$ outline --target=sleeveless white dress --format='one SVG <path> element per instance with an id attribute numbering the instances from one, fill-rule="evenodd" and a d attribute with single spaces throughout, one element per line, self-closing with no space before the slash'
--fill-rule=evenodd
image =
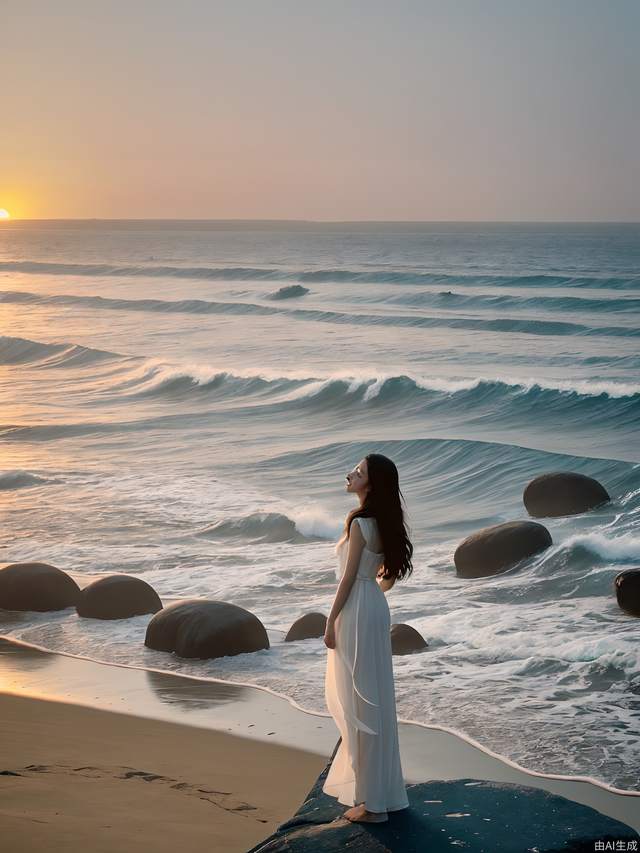
<path id="1" fill-rule="evenodd" d="M 341 740 L 322 789 L 324 793 L 337 798 L 340 803 L 351 806 L 363 803 L 368 811 L 380 812 L 401 810 L 409 806 L 400 759 L 390 632 L 390 614 L 386 597 L 376 580 L 377 573 L 384 560 L 376 518 L 357 517 L 351 524 L 359 524 L 365 542 L 356 577 L 347 600 L 335 621 L 336 649 L 328 649 L 325 685 L 326 704 L 340 732 Z M 336 545 L 338 564 L 335 576 L 340 580 L 346 566 L 348 544 L 347 540 Z"/>

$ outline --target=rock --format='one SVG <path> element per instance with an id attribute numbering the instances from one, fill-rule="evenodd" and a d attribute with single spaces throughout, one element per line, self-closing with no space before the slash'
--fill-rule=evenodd
<path id="1" fill-rule="evenodd" d="M 288 642 L 310 638 L 323 637 L 326 629 L 327 616 L 319 612 L 313 612 L 304 615 L 295 621 L 291 626 L 285 638 L 285 642 Z"/>
<path id="2" fill-rule="evenodd" d="M 189 658 L 213 658 L 251 652 L 270 647 L 268 636 L 264 627 L 256 616 L 242 607 L 222 601 L 192 599 L 176 603 L 164 608 L 153 616 L 147 627 L 144 643 L 147 647 L 161 651 L 175 652 L 179 656 Z"/>
<path id="3" fill-rule="evenodd" d="M 640 568 L 635 568 L 621 572 L 615 577 L 614 586 L 616 593 L 617 601 L 621 609 L 633 616 L 640 616 Z"/>
<path id="4" fill-rule="evenodd" d="M 609 501 L 610 497 L 605 488 L 596 479 L 577 473 L 560 471 L 541 475 L 532 480 L 526 487 L 523 494 L 523 500 L 528 513 L 534 517 L 554 517 L 578 514 L 588 511 Z"/>
<path id="5" fill-rule="evenodd" d="M 49 564 L 37 562 L 12 563 L 0 570 L 0 609 L 44 612 L 64 609 L 75 605 L 80 594 L 80 589 L 74 580 L 65 572 Z"/>
<path id="6" fill-rule="evenodd" d="M 285 299 L 299 297 L 305 295 L 309 292 L 309 289 L 299 284 L 294 284 L 281 287 L 279 290 L 268 295 L 268 298 L 275 300 Z"/>
<path id="7" fill-rule="evenodd" d="M 81 591 L 76 607 L 78 615 L 89 618 L 108 619 L 122 619 L 144 614 L 155 613 L 162 609 L 162 602 L 153 588 L 143 580 L 132 576 L 115 574 L 98 579 L 90 584 Z"/>
<path id="8" fill-rule="evenodd" d="M 367 853 L 449 853 L 453 850 L 479 851 L 561 851 L 580 853 L 596 850 L 636 850 L 640 837 L 632 827 L 593 808 L 538 787 L 466 777 L 452 780 L 438 780 L 406 785 L 409 808 L 390 812 L 388 820 L 379 824 L 353 823 L 342 817 L 347 807 L 323 792 L 322 788 L 338 746 L 299 809 L 269 836 L 250 849 L 247 853 L 336 853 L 351 851 Z M 599 789 L 593 785 L 593 796 L 597 803 Z"/>
<path id="9" fill-rule="evenodd" d="M 400 655 L 409 654 L 428 648 L 428 644 L 417 630 L 410 626 L 402 623 L 397 623 L 392 625 L 390 630 L 392 649 L 393 655 Z"/>
<path id="10" fill-rule="evenodd" d="M 523 559 L 538 553 L 550 546 L 553 542 L 549 531 L 540 523 L 528 521 L 511 521 L 485 528 L 468 537 L 458 546 L 454 554 L 454 560 L 458 576 L 465 578 L 476 578 L 489 576 L 501 573 Z"/>

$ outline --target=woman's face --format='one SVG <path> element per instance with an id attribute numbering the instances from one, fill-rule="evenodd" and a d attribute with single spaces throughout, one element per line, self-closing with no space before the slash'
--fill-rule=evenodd
<path id="1" fill-rule="evenodd" d="M 346 491 L 352 493 L 357 493 L 368 490 L 369 486 L 367 460 L 363 458 L 346 476 Z"/>

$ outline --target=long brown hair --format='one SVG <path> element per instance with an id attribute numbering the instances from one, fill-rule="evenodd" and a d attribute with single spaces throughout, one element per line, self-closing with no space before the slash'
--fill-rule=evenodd
<path id="1" fill-rule="evenodd" d="M 375 453 L 365 455 L 368 469 L 369 490 L 362 506 L 355 508 L 348 514 L 345 524 L 345 535 L 349 538 L 351 523 L 355 517 L 372 517 L 376 519 L 384 550 L 384 579 L 394 578 L 401 579 L 411 574 L 413 570 L 412 560 L 413 550 L 403 509 L 404 498 L 399 486 L 399 477 L 396 465 L 386 456 Z"/>

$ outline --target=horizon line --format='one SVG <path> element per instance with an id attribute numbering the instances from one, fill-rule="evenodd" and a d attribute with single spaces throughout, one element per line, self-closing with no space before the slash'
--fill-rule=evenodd
<path id="1" fill-rule="evenodd" d="M 273 218 L 259 218 L 161 217 L 50 217 L 32 218 L 11 216 L 3 220 L 6 224 L 13 222 L 196 222 L 251 223 L 286 223 L 323 224 L 640 224 L 640 220 L 628 220 L 588 219 L 580 220 L 566 219 L 558 220 L 520 219 L 500 220 L 478 219 L 472 220 L 458 219 L 454 220 L 426 219 L 351 219 L 343 220 L 321 219 Z"/>

